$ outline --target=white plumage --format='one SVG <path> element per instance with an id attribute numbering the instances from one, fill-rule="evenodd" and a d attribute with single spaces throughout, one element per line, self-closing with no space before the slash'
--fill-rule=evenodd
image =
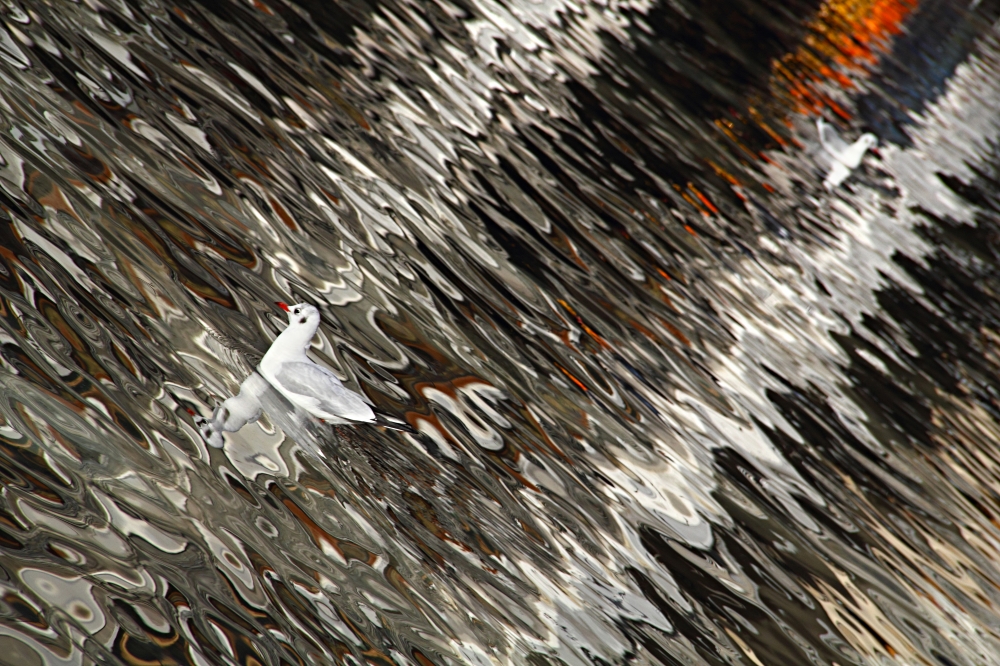
<path id="1" fill-rule="evenodd" d="M 859 166 L 867 151 L 878 144 L 878 139 L 874 134 L 868 133 L 862 134 L 853 144 L 848 144 L 843 140 L 832 126 L 825 122 L 822 118 L 818 118 L 816 122 L 820 143 L 831 163 L 830 169 L 824 181 L 824 186 L 829 190 L 834 189 L 850 176 L 851 172 Z"/>
<path id="2" fill-rule="evenodd" d="M 258 419 L 266 403 L 273 412 L 276 404 L 266 396 L 273 389 L 290 402 L 316 418 L 333 424 L 368 423 L 413 433 L 417 432 L 404 421 L 382 414 L 376 414 L 359 394 L 349 389 L 328 369 L 315 363 L 307 356 L 306 351 L 319 326 L 320 314 L 316 307 L 305 303 L 292 306 L 276 303 L 288 313 L 289 325 L 274 341 L 257 368 L 241 385 L 239 394 L 224 401 L 215 411 L 210 419 L 192 414 L 194 422 L 204 440 L 211 446 L 218 448 L 224 447 L 223 432 L 237 432 L 245 425 Z"/>
<path id="3" fill-rule="evenodd" d="M 258 366 L 260 374 L 289 401 L 320 419 L 337 423 L 352 422 L 373 423 L 377 421 L 375 413 L 359 394 L 346 388 L 331 371 L 315 363 L 307 356 L 306 351 L 320 324 L 320 314 L 317 308 L 309 304 L 301 303 L 293 306 L 277 303 L 288 313 L 289 325 L 274 341 Z"/>

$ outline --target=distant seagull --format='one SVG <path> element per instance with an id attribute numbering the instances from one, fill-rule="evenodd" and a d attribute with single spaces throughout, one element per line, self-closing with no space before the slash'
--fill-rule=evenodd
<path id="1" fill-rule="evenodd" d="M 837 187 L 850 176 L 851 172 L 858 167 L 867 151 L 878 144 L 878 139 L 874 134 L 868 133 L 863 134 L 852 144 L 848 144 L 841 138 L 832 125 L 825 122 L 822 118 L 818 118 L 816 122 L 820 143 L 832 163 L 831 167 L 824 181 L 824 185 L 829 191 Z"/>
<path id="2" fill-rule="evenodd" d="M 290 306 L 280 302 L 276 304 L 288 313 L 289 325 L 274 341 L 260 363 L 259 370 L 262 376 L 288 400 L 321 420 L 334 422 L 377 423 L 378 419 L 372 409 L 359 394 L 346 388 L 333 372 L 315 363 L 306 355 L 306 351 L 320 324 L 320 311 L 310 304 L 302 303 Z"/>

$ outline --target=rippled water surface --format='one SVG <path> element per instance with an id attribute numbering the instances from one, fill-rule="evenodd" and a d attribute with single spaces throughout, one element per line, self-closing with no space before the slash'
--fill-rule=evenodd
<path id="1" fill-rule="evenodd" d="M 996 0 L 381 0 L 36 0 L 2 0 L 0 45 L 0 664 L 263 666 L 507 664 L 1000 665 L 1000 2 Z M 414 432 L 320 423 L 268 392 L 264 417 L 209 448 L 193 423 L 237 391 L 286 322 L 275 301 L 315 303 L 324 319 L 310 353 L 385 414 L 408 421 Z M 822 185 L 832 164 L 817 135 L 821 117 L 849 142 L 870 131 L 880 143 L 837 188 Z"/>

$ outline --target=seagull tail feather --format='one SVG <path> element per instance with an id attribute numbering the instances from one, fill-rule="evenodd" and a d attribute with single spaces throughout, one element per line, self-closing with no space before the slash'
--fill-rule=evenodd
<path id="1" fill-rule="evenodd" d="M 375 412 L 375 425 L 385 427 L 389 429 L 396 430 L 413 434 L 418 434 L 418 431 L 404 421 L 394 417 L 388 416 L 382 413 Z"/>

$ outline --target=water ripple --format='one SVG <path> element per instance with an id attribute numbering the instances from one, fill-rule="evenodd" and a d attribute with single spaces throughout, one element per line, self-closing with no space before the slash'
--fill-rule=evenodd
<path id="1" fill-rule="evenodd" d="M 997 3 L 983 0 L 961 9 L 932 0 L 757 4 L 751 3 L 503 1 L 355 2 L 92 0 L 79 3 L 3 2 L 0 18 L 0 664 L 582 664 L 999 664 L 997 478 L 999 321 L 993 272 L 997 223 Z M 274 301 L 315 303 L 324 319 L 310 352 L 382 412 L 407 421 L 414 432 L 316 423 L 261 384 L 263 416 L 210 449 L 192 421 L 238 391 L 285 322 Z M 832 193 L 814 122 L 821 114 L 850 140 L 872 128 L 882 144 Z"/>

